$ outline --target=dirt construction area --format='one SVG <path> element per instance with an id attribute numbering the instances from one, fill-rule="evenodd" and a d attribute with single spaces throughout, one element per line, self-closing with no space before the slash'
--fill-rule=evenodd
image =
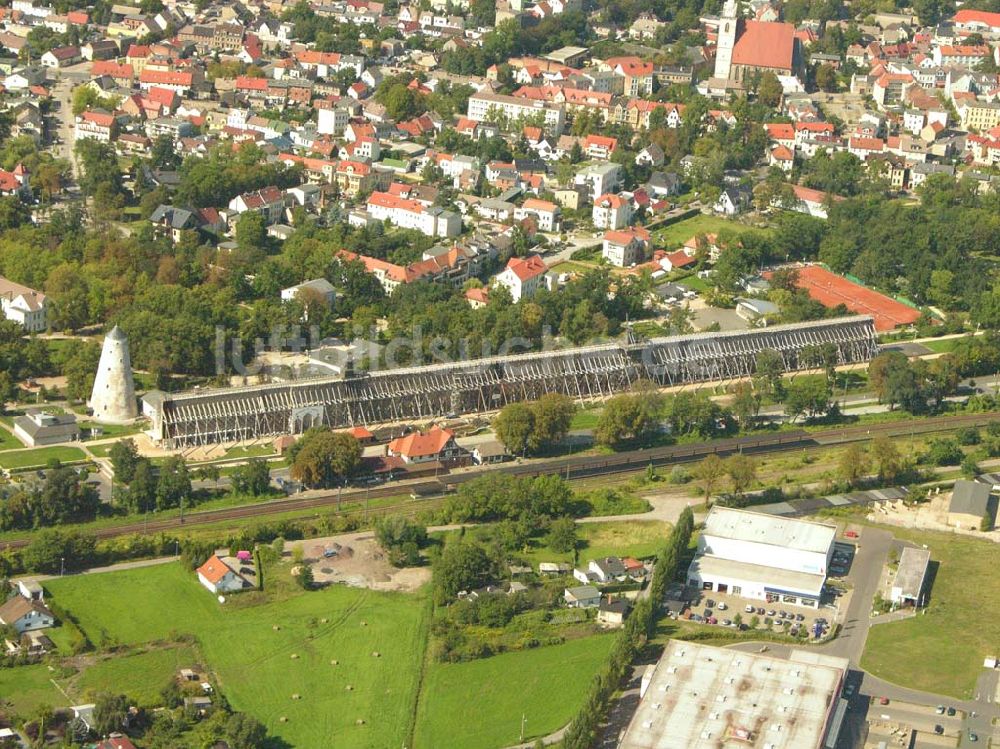
<path id="1" fill-rule="evenodd" d="M 952 492 L 944 491 L 936 494 L 932 494 L 927 502 L 909 503 L 899 500 L 874 503 L 867 519 L 873 522 L 907 528 L 938 531 L 948 531 L 1000 543 L 1000 528 L 987 532 L 954 527 L 948 523 L 948 509 Z"/>
<path id="2" fill-rule="evenodd" d="M 311 566 L 315 583 L 319 585 L 330 584 L 340 584 L 377 590 L 411 592 L 430 581 L 431 573 L 430 567 L 396 568 L 391 565 L 370 531 L 306 540 L 302 541 L 303 561 Z"/>

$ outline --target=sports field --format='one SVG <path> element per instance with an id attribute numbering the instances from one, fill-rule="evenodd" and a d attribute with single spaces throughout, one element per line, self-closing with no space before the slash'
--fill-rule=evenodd
<path id="1" fill-rule="evenodd" d="M 51 597 L 75 616 L 92 641 L 138 645 L 180 634 L 194 634 L 207 667 L 233 708 L 251 714 L 294 747 L 398 747 L 404 744 L 415 706 L 419 669 L 425 649 L 427 602 L 425 594 L 393 594 L 338 587 L 318 591 L 287 593 L 278 599 L 255 593 L 235 597 L 223 606 L 177 563 L 124 571 L 46 581 Z M 81 676 L 82 681 L 104 682 L 100 672 L 95 677 Z"/>
<path id="2" fill-rule="evenodd" d="M 867 287 L 857 284 L 818 265 L 810 265 L 798 269 L 799 279 L 798 286 L 808 292 L 811 298 L 831 309 L 843 303 L 852 313 L 872 315 L 875 321 L 876 331 L 886 331 L 915 322 L 920 316 L 920 311 Z"/>
<path id="3" fill-rule="evenodd" d="M 525 739 L 546 735 L 565 726 L 579 708 L 592 679 L 607 656 L 614 638 L 608 635 L 600 635 L 546 647 L 504 654 L 463 663 L 429 663 L 418 711 L 414 744 L 415 749 L 436 749 L 444 747 L 461 747 L 465 749 L 496 749 L 518 743 L 523 719 Z"/>

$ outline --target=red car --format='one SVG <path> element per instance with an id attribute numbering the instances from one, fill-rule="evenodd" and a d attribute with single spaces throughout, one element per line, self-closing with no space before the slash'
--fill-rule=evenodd
<path id="1" fill-rule="evenodd" d="M 856 531 L 850 530 L 845 532 L 845 537 L 850 538 L 856 538 L 858 537 L 858 533 Z"/>
<path id="2" fill-rule="evenodd" d="M 879 701 L 881 705 L 885 705 L 889 704 L 889 698 L 885 697 L 881 697 Z"/>

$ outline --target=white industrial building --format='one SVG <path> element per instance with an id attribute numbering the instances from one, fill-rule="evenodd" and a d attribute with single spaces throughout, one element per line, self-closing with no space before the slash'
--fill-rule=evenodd
<path id="1" fill-rule="evenodd" d="M 833 554 L 836 528 L 832 525 L 716 506 L 708 513 L 704 529 L 698 540 L 697 552 L 688 569 L 688 583 L 690 587 L 776 603 L 784 603 L 815 608 L 819 606 L 830 560 Z"/>
<path id="2" fill-rule="evenodd" d="M 792 650 L 786 659 L 671 639 L 658 663 L 647 668 L 641 683 L 639 706 L 618 745 L 619 749 L 718 749 L 722 747 L 766 747 L 770 749 L 831 749 L 836 745 L 848 702 L 840 697 L 849 661 L 803 650 Z"/>
<path id="3" fill-rule="evenodd" d="M 924 591 L 931 555 L 928 549 L 905 547 L 900 556 L 898 566 L 890 590 L 890 601 L 897 606 L 921 606 L 924 601 Z"/>

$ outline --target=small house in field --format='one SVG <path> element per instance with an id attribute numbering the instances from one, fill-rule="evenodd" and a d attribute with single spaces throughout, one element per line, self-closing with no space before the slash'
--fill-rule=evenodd
<path id="1" fill-rule="evenodd" d="M 216 594 L 241 591 L 253 587 L 251 583 L 217 556 L 213 554 L 197 571 L 198 579 L 204 587 Z"/>
<path id="2" fill-rule="evenodd" d="M 992 527 L 996 512 L 996 500 L 991 494 L 991 490 L 988 485 L 972 481 L 960 480 L 955 482 L 948 509 L 948 524 L 956 528 L 972 530 L 980 530 L 985 521 Z"/>
<path id="3" fill-rule="evenodd" d="M 597 588 L 591 585 L 584 585 L 565 589 L 564 594 L 564 599 L 569 607 L 574 608 L 588 608 L 598 606 L 601 598 L 601 593 Z"/>
<path id="4" fill-rule="evenodd" d="M 597 621 L 601 624 L 610 627 L 618 627 L 622 626 L 627 616 L 631 606 L 627 600 L 607 597 L 603 597 L 600 601 L 598 608 Z"/>

